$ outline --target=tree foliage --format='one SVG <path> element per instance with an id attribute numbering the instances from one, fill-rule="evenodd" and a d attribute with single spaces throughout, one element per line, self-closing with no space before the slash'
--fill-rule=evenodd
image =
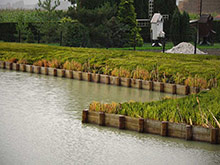
<path id="1" fill-rule="evenodd" d="M 191 31 L 189 23 L 189 15 L 184 10 L 183 14 L 180 13 L 178 9 L 176 9 L 172 17 L 171 24 L 170 32 L 172 41 L 174 44 L 175 45 L 179 44 L 181 42 L 185 42 L 189 41 L 191 36 L 190 35 L 190 31 Z"/>
<path id="2" fill-rule="evenodd" d="M 127 40 L 127 42 L 123 45 L 126 46 L 134 46 L 132 45 L 136 44 L 136 40 L 142 40 L 139 33 L 140 29 L 137 26 L 136 16 L 135 9 L 133 5 L 133 0 L 121 0 L 121 3 L 119 4 L 118 17 L 119 21 L 123 24 L 124 24 L 127 29 L 123 35 L 122 33 L 123 38 Z"/>
<path id="3" fill-rule="evenodd" d="M 60 19 L 59 15 L 59 11 L 56 11 L 56 8 L 60 5 L 60 1 L 58 0 L 45 0 L 43 1 L 39 0 L 38 5 L 40 9 L 36 10 L 38 11 L 39 21 L 40 22 L 36 24 L 38 30 L 42 35 L 42 41 L 47 43 L 51 43 L 56 41 L 59 37 L 58 38 L 57 27 L 59 26 L 59 22 L 58 22 Z M 43 11 L 41 9 L 42 7 Z"/>
<path id="4" fill-rule="evenodd" d="M 63 45 L 65 46 L 82 47 L 87 47 L 89 43 L 89 39 L 88 32 L 87 28 L 82 24 L 77 21 L 75 21 L 70 18 L 68 18 L 64 17 L 61 21 L 60 30 L 62 32 L 63 36 Z"/>

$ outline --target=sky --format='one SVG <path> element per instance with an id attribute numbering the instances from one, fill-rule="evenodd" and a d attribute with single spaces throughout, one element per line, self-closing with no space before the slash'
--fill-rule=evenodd
<path id="1" fill-rule="evenodd" d="M 34 4 L 38 3 L 38 0 L 23 0 L 26 5 L 29 4 Z M 0 0 L 0 4 L 5 4 L 9 2 L 12 3 L 19 1 L 21 0 Z M 64 0 L 62 0 L 62 1 L 63 1 Z"/>
<path id="2" fill-rule="evenodd" d="M 17 1 L 20 1 L 18 0 L 0 0 L 0 4 L 4 4 L 9 3 L 7 2 L 13 3 Z M 39 0 L 23 0 L 25 4 L 36 4 L 38 1 Z M 180 0 L 176 0 L 178 1 Z"/>

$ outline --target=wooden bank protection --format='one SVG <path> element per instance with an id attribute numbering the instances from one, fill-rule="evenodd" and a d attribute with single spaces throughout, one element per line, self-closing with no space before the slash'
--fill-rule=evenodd
<path id="1" fill-rule="evenodd" d="M 87 123 L 96 124 L 101 126 L 114 127 L 120 129 L 135 131 L 142 133 L 146 133 L 160 135 L 166 137 L 170 137 L 179 138 L 187 140 L 206 142 L 213 144 L 219 144 L 220 142 L 220 136 L 219 129 L 213 128 L 206 128 L 199 126 L 188 125 L 180 123 L 173 123 L 165 121 L 159 121 L 147 119 L 139 118 L 134 118 L 122 115 L 110 114 L 102 112 L 98 112 L 86 110 L 83 110 L 82 115 L 82 123 Z"/>
<path id="2" fill-rule="evenodd" d="M 34 73 L 60 77 L 74 79 L 82 80 L 91 82 L 102 83 L 112 85 L 141 89 L 155 91 L 168 93 L 182 95 L 188 95 L 192 93 L 198 93 L 201 89 L 197 87 L 191 87 L 183 85 L 172 84 L 159 82 L 149 81 L 137 79 L 118 77 L 111 76 L 107 75 L 93 73 L 77 71 L 68 70 L 53 68 L 36 66 L 32 65 L 19 64 L 15 63 L 0 61 L 0 68 L 18 71 Z"/>

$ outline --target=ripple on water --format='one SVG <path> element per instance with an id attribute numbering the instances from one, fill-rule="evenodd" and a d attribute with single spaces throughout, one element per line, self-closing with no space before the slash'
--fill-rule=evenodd
<path id="1" fill-rule="evenodd" d="M 0 147 L 0 164 L 99 164 L 220 164 L 220 148 L 219 146 L 196 142 L 188 142 L 183 140 L 170 138 L 164 138 L 159 136 L 144 134 L 128 131 L 121 131 L 111 128 L 100 127 L 88 124 L 81 125 L 81 111 L 88 106 L 93 100 L 105 102 L 122 102 L 131 100 L 142 101 L 147 101 L 160 99 L 168 94 L 147 91 L 128 88 L 119 88 L 119 87 L 60 78 L 12 71 L 0 70 Z"/>

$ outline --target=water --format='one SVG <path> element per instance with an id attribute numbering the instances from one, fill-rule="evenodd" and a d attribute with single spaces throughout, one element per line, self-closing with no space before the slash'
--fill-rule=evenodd
<path id="1" fill-rule="evenodd" d="M 159 99 L 169 95 L 165 94 L 134 89 L 124 88 L 102 84 L 90 83 L 82 81 L 72 80 L 34 74 L 3 70 L 0 70 L 0 165 L 7 165 L 23 164 L 32 165 L 44 165 L 51 164 L 55 165 L 82 164 L 181 164 L 220 164 L 220 146 L 196 142 L 188 142 L 180 139 L 168 138 L 164 138 L 159 136 L 144 134 L 128 131 L 119 131 L 118 129 L 102 127 L 81 123 L 81 113 L 93 100 L 105 102 L 120 102 L 132 100 L 143 101 Z"/>

